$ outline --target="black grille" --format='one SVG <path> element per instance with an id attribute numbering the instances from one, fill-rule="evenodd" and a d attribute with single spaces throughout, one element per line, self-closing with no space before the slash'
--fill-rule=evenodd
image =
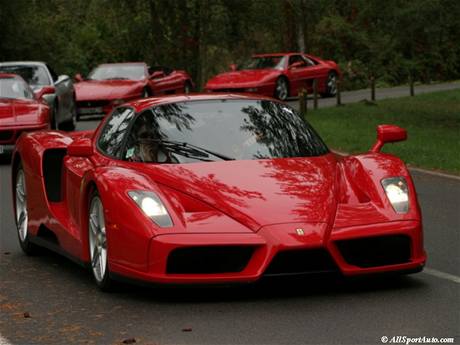
<path id="1" fill-rule="evenodd" d="M 86 108 L 86 107 L 90 108 L 95 107 L 102 107 L 107 105 L 111 102 L 104 100 L 96 100 L 94 101 L 81 101 L 77 102 L 77 107 L 81 107 Z"/>
<path id="2" fill-rule="evenodd" d="M 394 235 L 392 236 L 384 236 L 372 237 L 350 240 L 337 241 L 336 244 L 339 250 L 347 263 L 353 265 L 364 268 L 388 265 L 406 263 L 410 261 L 411 249 L 411 242 L 409 237 L 402 235 Z"/>
<path id="3" fill-rule="evenodd" d="M 328 252 L 320 248 L 315 249 L 291 250 L 278 252 L 265 272 L 265 275 L 301 274 L 312 273 L 333 272 L 337 272 L 338 268 Z"/>
<path id="4" fill-rule="evenodd" d="M 199 247 L 195 247 L 179 248 L 172 251 L 168 257 L 167 268 L 167 273 L 172 274 L 208 274 L 241 272 L 247 265 L 253 253 L 254 248 L 249 246 L 203 246 Z"/>
<path id="5" fill-rule="evenodd" d="M 7 141 L 12 139 L 14 134 L 14 131 L 10 130 L 2 130 L 4 131 L 0 131 L 0 140 L 3 141 Z"/>

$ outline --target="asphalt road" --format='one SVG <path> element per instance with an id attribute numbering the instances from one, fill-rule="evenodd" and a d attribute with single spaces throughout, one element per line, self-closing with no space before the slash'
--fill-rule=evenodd
<path id="1" fill-rule="evenodd" d="M 403 86 L 376 89 L 376 100 L 380 100 L 390 98 L 395 98 L 409 96 L 410 92 L 409 85 Z M 455 81 L 457 82 L 433 84 L 415 85 L 415 95 L 438 91 L 444 91 L 456 89 L 460 89 L 460 81 Z M 371 100 L 371 89 L 361 89 L 363 90 L 347 91 L 341 93 L 341 103 L 344 104 L 359 102 L 366 99 Z M 336 105 L 336 97 L 330 98 L 318 98 L 318 108 L 327 107 Z M 298 107 L 299 99 L 290 99 L 289 102 L 290 106 Z M 313 109 L 313 102 L 312 95 L 309 95 L 307 104 L 309 109 Z"/>
<path id="2" fill-rule="evenodd" d="M 10 191 L 10 165 L 2 164 L 0 171 L 0 344 L 122 344 L 135 340 L 135 344 L 382 344 L 381 338 L 395 336 L 453 338 L 460 344 L 460 179 L 445 178 L 417 172 L 413 173 L 424 217 L 425 233 L 425 246 L 429 256 L 428 269 L 421 273 L 402 277 L 387 277 L 352 280 L 325 278 L 268 281 L 249 286 L 217 288 L 143 288 L 123 285 L 116 293 L 102 294 L 92 282 L 89 272 L 58 255 L 47 253 L 34 257 L 27 257 L 20 251 L 13 219 Z M 96 121 L 79 122 L 79 129 L 94 128 Z"/>

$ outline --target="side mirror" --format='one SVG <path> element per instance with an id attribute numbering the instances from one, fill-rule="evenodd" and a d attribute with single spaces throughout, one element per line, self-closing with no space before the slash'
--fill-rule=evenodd
<path id="1" fill-rule="evenodd" d="M 74 77 L 75 81 L 78 82 L 82 82 L 84 80 L 81 74 L 79 73 L 77 73 Z"/>
<path id="2" fill-rule="evenodd" d="M 35 93 L 35 96 L 37 100 L 43 100 L 44 95 L 54 94 L 56 90 L 55 89 L 53 86 L 44 86 Z"/>
<path id="3" fill-rule="evenodd" d="M 237 70 L 237 65 L 233 63 L 229 65 L 230 71 L 232 71 L 232 72 Z"/>
<path id="4" fill-rule="evenodd" d="M 294 69 L 302 67 L 306 66 L 305 65 L 305 63 L 301 61 L 298 61 L 293 63 L 287 68 L 292 69 Z"/>
<path id="5" fill-rule="evenodd" d="M 69 156 L 82 157 L 88 157 L 92 155 L 93 155 L 93 150 L 92 141 L 91 139 L 86 137 L 82 137 L 82 138 L 75 139 L 67 148 L 67 153 Z"/>
<path id="6" fill-rule="evenodd" d="M 153 72 L 150 76 L 150 79 L 154 79 L 162 77 L 165 75 L 163 71 L 157 71 Z"/>
<path id="7" fill-rule="evenodd" d="M 403 141 L 407 139 L 407 131 L 399 126 L 393 125 L 378 125 L 377 128 L 377 141 L 373 146 L 370 151 L 375 153 L 380 152 L 384 144 L 394 142 Z"/>

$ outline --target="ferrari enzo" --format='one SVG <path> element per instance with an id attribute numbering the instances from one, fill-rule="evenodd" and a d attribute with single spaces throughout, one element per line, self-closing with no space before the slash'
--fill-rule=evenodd
<path id="1" fill-rule="evenodd" d="M 348 276 L 387 272 L 407 273 L 421 271 L 427 258 L 423 248 L 421 215 L 413 182 L 405 164 L 396 156 L 379 152 L 385 143 L 406 139 L 405 129 L 384 124 L 377 128 L 377 141 L 368 153 L 344 157 L 332 153 L 311 126 L 286 104 L 261 96 L 229 94 L 202 94 L 193 96 L 182 95 L 138 100 L 119 106 L 103 120 L 95 131 L 69 133 L 53 131 L 44 131 L 22 135 L 17 144 L 12 166 L 12 187 L 16 224 L 21 247 L 28 255 L 42 245 L 59 252 L 89 267 L 98 286 L 108 290 L 115 279 L 125 278 L 149 282 L 179 284 L 253 282 L 265 276 L 290 275 L 333 272 Z"/>
<path id="2" fill-rule="evenodd" d="M 47 64 L 43 62 L 23 61 L 21 62 L 4 62 L 0 63 L 0 73 L 8 73 L 20 75 L 29 85 L 34 92 L 39 92 L 43 88 L 47 88 L 52 87 L 54 91 L 45 93 L 43 99 L 50 105 L 50 121 L 52 129 L 71 130 L 75 130 L 76 118 L 75 94 L 73 82 L 67 75 L 59 75 Z"/>
<path id="3" fill-rule="evenodd" d="M 297 96 L 301 89 L 305 89 L 309 92 L 313 92 L 313 81 L 317 80 L 317 92 L 326 97 L 335 95 L 337 91 L 336 84 L 341 75 L 340 69 L 336 63 L 332 61 L 326 61 L 314 56 L 300 53 L 277 53 L 275 54 L 261 54 L 255 55 L 248 61 L 240 66 L 231 65 L 232 71 L 220 74 L 210 79 L 206 84 L 205 89 L 210 92 L 233 92 L 254 93 L 285 100 L 289 97 Z"/>
<path id="4" fill-rule="evenodd" d="M 50 108 L 43 99 L 45 95 L 55 93 L 54 87 L 43 87 L 35 95 L 24 80 L 20 76 L 13 74 L 0 74 L 0 155 L 9 154 L 13 151 L 14 144 L 21 133 L 43 129 L 48 129 L 51 127 L 50 120 Z"/>
<path id="5" fill-rule="evenodd" d="M 78 83 L 75 86 L 76 90 L 77 108 L 77 120 L 82 116 L 90 115 L 103 116 L 109 113 L 115 107 L 123 103 L 137 99 L 156 95 L 179 93 L 184 93 L 188 94 L 192 89 L 194 85 L 191 78 L 186 71 L 178 70 L 174 70 L 170 68 L 161 66 L 149 67 L 143 62 L 137 63 L 121 63 L 103 64 L 98 66 L 89 73 L 88 77 L 84 80 L 80 74 L 76 74 L 75 78 Z"/>

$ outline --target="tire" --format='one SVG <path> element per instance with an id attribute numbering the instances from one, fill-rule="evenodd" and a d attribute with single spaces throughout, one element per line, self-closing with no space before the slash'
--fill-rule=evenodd
<path id="1" fill-rule="evenodd" d="M 331 71 L 330 73 L 329 71 L 328 77 L 326 81 L 326 91 L 323 95 L 323 96 L 330 97 L 334 97 L 337 93 L 337 73 L 333 71 Z"/>
<path id="2" fill-rule="evenodd" d="M 101 198 L 97 190 L 93 190 L 89 197 L 88 218 L 88 245 L 90 261 L 90 268 L 95 282 L 102 291 L 113 291 L 114 283 L 110 276 L 108 261 L 109 253 L 108 255 L 107 237 L 103 207 Z"/>
<path id="3" fill-rule="evenodd" d="M 191 93 L 193 88 L 191 82 L 187 80 L 184 85 L 184 94 L 187 94 Z"/>
<path id="4" fill-rule="evenodd" d="M 288 80 L 284 77 L 279 77 L 276 82 L 275 86 L 275 90 L 274 94 L 275 98 L 276 98 L 282 101 L 286 101 L 289 96 L 289 84 Z"/>
<path id="5" fill-rule="evenodd" d="M 27 192 L 25 174 L 21 162 L 19 162 L 14 174 L 14 213 L 16 226 L 18 234 L 19 243 L 21 248 L 25 254 L 30 255 L 34 255 L 38 253 L 39 247 L 34 244 L 30 242 L 30 238 L 28 230 L 29 221 L 28 215 L 27 196 Z"/>

